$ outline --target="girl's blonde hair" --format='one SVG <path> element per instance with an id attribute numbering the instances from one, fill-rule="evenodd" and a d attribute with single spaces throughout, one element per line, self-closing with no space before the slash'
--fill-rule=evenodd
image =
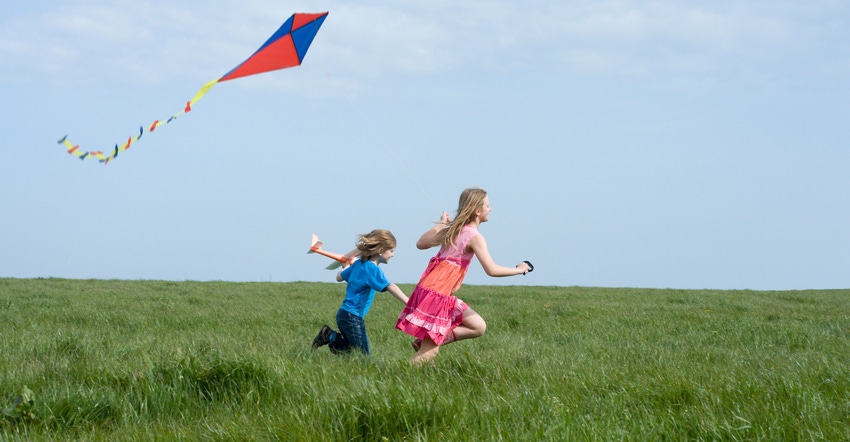
<path id="1" fill-rule="evenodd" d="M 356 247 L 359 251 L 359 255 L 362 260 L 369 260 L 385 251 L 395 249 L 397 245 L 396 239 L 392 233 L 388 230 L 380 229 L 376 229 L 368 233 L 358 235 L 358 239 L 356 243 Z"/>
<path id="2" fill-rule="evenodd" d="M 483 207 L 485 197 L 487 196 L 487 192 L 480 188 L 467 188 L 460 195 L 457 212 L 453 221 L 447 229 L 445 237 L 443 238 L 442 245 L 453 246 L 460 234 L 463 227 L 471 222 L 477 216 L 476 212 Z"/>

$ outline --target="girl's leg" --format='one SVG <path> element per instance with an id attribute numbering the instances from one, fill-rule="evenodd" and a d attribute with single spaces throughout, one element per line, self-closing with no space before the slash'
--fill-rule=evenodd
<path id="1" fill-rule="evenodd" d="M 454 337 L 453 341 L 444 342 L 444 344 L 455 341 L 475 338 L 483 336 L 486 330 L 486 324 L 482 317 L 470 308 L 464 311 L 462 323 L 453 329 Z"/>
<path id="2" fill-rule="evenodd" d="M 429 363 L 433 364 L 433 360 L 439 352 L 439 347 L 430 337 L 426 337 L 422 342 L 418 351 L 413 355 L 409 361 L 411 365 L 420 365 L 424 363 Z"/>
<path id="3" fill-rule="evenodd" d="M 464 310 L 464 317 L 461 324 L 454 328 L 452 332 L 442 344 L 445 345 L 460 340 L 476 338 L 482 336 L 486 330 L 486 324 L 481 316 L 471 309 Z M 419 350 L 410 359 L 411 365 L 418 365 L 424 363 L 433 363 L 433 360 L 439 352 L 440 348 L 429 336 L 422 340 Z"/>

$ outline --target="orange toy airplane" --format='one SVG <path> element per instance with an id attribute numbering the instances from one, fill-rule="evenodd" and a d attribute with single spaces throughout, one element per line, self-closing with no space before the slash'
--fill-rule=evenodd
<path id="1" fill-rule="evenodd" d="M 307 254 L 317 253 L 334 260 L 335 261 L 325 268 L 331 270 L 338 268 L 344 264 L 351 265 L 358 257 L 359 250 L 355 249 L 345 255 L 337 253 L 326 251 L 322 249 L 323 242 L 314 234 L 313 234 L 310 248 Z"/>

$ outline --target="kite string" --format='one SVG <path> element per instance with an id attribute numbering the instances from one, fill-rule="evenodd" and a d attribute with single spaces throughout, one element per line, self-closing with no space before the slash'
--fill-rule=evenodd
<path id="1" fill-rule="evenodd" d="M 387 151 L 401 167 L 408 176 L 435 207 L 440 207 L 411 172 L 373 125 L 349 96 L 348 96 L 331 75 L 329 71 L 326 72 L 329 79 L 334 86 L 346 100 L 355 110 L 362 120 L 369 128 Z"/>

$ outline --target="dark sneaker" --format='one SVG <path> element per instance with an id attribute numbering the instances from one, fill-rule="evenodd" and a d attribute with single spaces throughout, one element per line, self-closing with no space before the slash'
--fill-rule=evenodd
<path id="1" fill-rule="evenodd" d="M 326 325 L 323 325 L 318 334 L 314 339 L 312 345 L 312 351 L 322 346 L 326 345 L 330 343 L 330 337 L 333 330 Z"/>
<path id="2" fill-rule="evenodd" d="M 421 339 L 415 339 L 411 344 L 411 345 L 416 352 L 418 352 L 421 347 L 422 341 Z"/>

